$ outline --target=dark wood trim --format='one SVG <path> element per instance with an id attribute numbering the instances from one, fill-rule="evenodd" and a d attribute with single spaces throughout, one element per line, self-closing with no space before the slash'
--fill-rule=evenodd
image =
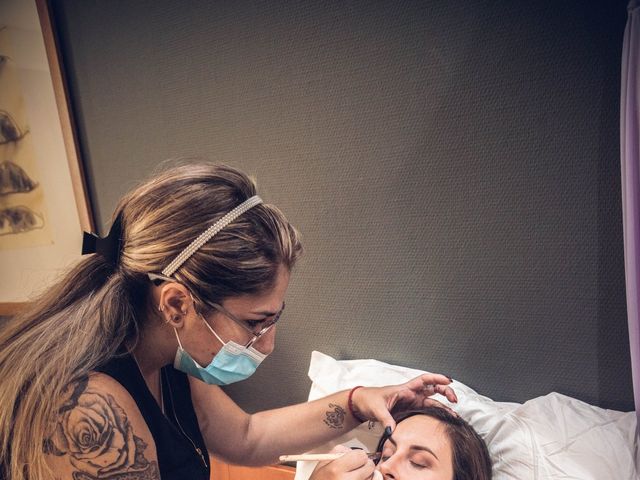
<path id="1" fill-rule="evenodd" d="M 84 167 L 79 156 L 79 151 L 74 119 L 70 106 L 67 84 L 58 51 L 58 45 L 50 13 L 48 0 L 36 0 L 36 4 L 49 65 L 59 116 L 68 162 L 80 224 L 82 229 L 86 231 L 95 232 L 95 222 L 89 198 Z"/>

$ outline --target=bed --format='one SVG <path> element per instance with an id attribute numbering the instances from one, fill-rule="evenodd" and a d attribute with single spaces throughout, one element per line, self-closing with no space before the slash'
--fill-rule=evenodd
<path id="1" fill-rule="evenodd" d="M 519 479 L 548 480 L 601 480 L 613 478 L 620 480 L 634 480 L 639 478 L 637 464 L 636 416 L 634 412 L 622 412 L 600 408 L 561 394 L 553 393 L 532 399 L 524 403 L 500 402 L 484 396 L 454 379 L 453 386 L 459 398 L 458 405 L 450 405 L 479 432 L 487 443 L 492 459 L 495 480 Z M 421 371 L 369 359 L 340 361 L 322 353 L 313 351 L 308 374 L 313 383 L 309 393 L 309 401 L 357 385 L 377 386 L 402 382 L 418 375 Z M 374 448 L 381 433 L 380 425 L 363 425 L 333 442 L 313 451 L 325 452 L 338 443 L 362 447 L 370 450 Z M 295 480 L 307 480 L 314 466 L 314 462 L 297 462 Z M 439 400 L 447 403 L 443 397 L 437 396 Z"/>

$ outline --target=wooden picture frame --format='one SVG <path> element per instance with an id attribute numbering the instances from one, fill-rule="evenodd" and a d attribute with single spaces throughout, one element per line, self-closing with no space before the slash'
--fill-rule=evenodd
<path id="1" fill-rule="evenodd" d="M 58 43 L 55 36 L 48 0 L 36 0 L 36 4 L 53 85 L 63 137 L 76 203 L 76 207 L 82 228 L 87 231 L 95 231 L 95 225 L 87 191 L 87 186 L 84 168 L 79 156 L 78 142 L 73 118 L 70 108 L 67 84 L 64 76 L 58 48 Z"/>
<path id="2" fill-rule="evenodd" d="M 95 231 L 95 222 L 88 193 L 84 167 L 79 154 L 78 141 L 72 110 L 70 106 L 67 84 L 62 64 L 49 3 L 47 0 L 34 0 L 35 8 L 30 4 L 25 10 L 28 15 L 38 16 L 29 19 L 33 25 L 39 25 L 46 56 L 55 103 L 51 108 L 57 109 L 60 130 L 69 171 L 70 178 L 80 229 L 87 231 Z M 8 301 L 0 298 L 0 316 L 13 316 L 26 306 L 26 301 Z M 73 252 L 67 248 L 65 256 L 77 254 L 78 258 L 81 252 L 73 247 Z M 81 231 L 70 233 L 80 243 Z M 43 45 L 34 43 L 34 49 L 40 51 Z M 18 252 L 17 255 L 29 255 L 24 252 Z M 6 275 L 13 274 L 17 276 L 17 272 L 10 272 Z M 43 270 L 43 277 L 45 277 L 46 266 Z"/>

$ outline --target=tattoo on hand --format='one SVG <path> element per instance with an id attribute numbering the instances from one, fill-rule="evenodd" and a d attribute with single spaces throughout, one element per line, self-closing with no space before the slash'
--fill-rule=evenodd
<path id="1" fill-rule="evenodd" d="M 71 386 L 67 390 L 68 397 L 58 411 L 58 416 L 53 435 L 44 441 L 44 453 L 59 456 L 68 455 L 70 462 L 76 470 L 73 473 L 73 480 L 160 480 L 157 462 L 149 462 L 143 454 L 148 445 L 139 437 L 135 436 L 125 412 L 109 394 L 88 387 L 88 378 L 85 377 Z"/>
<path id="2" fill-rule="evenodd" d="M 346 412 L 345 409 L 338 405 L 330 403 L 328 408 L 333 408 L 333 411 L 326 411 L 326 418 L 324 421 L 330 428 L 337 429 L 343 428 L 345 419 Z"/>

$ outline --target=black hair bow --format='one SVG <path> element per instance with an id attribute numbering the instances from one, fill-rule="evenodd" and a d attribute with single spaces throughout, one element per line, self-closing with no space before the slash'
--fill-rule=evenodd
<path id="1" fill-rule="evenodd" d="M 122 240 L 122 235 L 121 214 L 118 214 L 112 225 L 108 234 L 106 237 L 100 237 L 95 234 L 87 232 L 83 232 L 82 255 L 96 253 L 102 256 L 113 266 L 117 267 L 120 255 Z"/>

